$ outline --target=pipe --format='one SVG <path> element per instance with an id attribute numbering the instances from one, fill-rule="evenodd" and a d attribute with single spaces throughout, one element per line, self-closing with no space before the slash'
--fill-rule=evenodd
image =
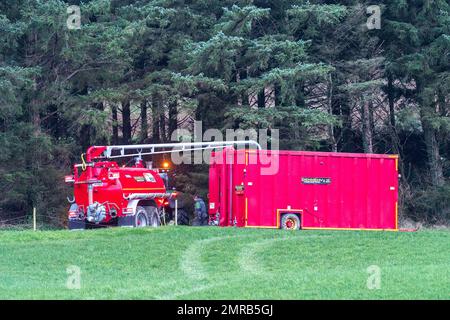
<path id="1" fill-rule="evenodd" d="M 110 159 L 114 158 L 131 157 L 135 156 L 144 155 L 168 153 L 172 153 L 186 151 L 192 151 L 210 149 L 222 148 L 228 146 L 240 145 L 244 145 L 253 146 L 259 150 L 263 149 L 256 141 L 250 140 L 242 140 L 240 141 L 197 142 L 181 143 L 146 144 L 136 145 L 125 145 L 109 146 L 105 147 L 104 158 Z M 139 150 L 139 152 L 131 154 L 125 154 L 125 150 Z M 155 148 L 174 148 L 173 150 L 155 151 Z M 112 151 L 120 151 L 120 155 L 112 155 Z M 143 152 L 143 149 L 150 149 L 150 152 Z M 92 147 L 96 149 L 100 149 L 103 147 Z"/>
<path id="2" fill-rule="evenodd" d="M 233 226 L 233 212 L 232 207 L 233 203 L 232 201 L 233 191 L 232 180 L 232 176 L 233 172 L 232 171 L 232 166 L 230 162 L 229 169 L 229 225 L 232 226 Z"/>
<path id="3" fill-rule="evenodd" d="M 151 199 L 159 198 L 170 199 L 173 197 L 173 193 L 132 193 L 125 196 L 124 194 L 123 197 L 124 199 L 129 201 L 130 200 L 136 200 L 140 199 L 144 200 Z"/>
<path id="4" fill-rule="evenodd" d="M 229 161 L 229 200 L 229 204 L 228 208 L 229 214 L 228 212 L 229 218 L 229 226 L 233 226 L 233 203 L 232 199 L 233 195 L 233 167 L 232 165 L 233 161 Z M 229 154 L 227 151 L 226 154 L 227 160 L 231 160 L 229 158 Z M 231 155 L 234 156 L 234 155 L 235 154 Z"/>

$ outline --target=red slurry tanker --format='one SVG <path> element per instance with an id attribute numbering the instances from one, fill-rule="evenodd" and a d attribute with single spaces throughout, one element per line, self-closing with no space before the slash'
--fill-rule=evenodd
<path id="1" fill-rule="evenodd" d="M 159 218 L 161 210 L 176 194 L 167 192 L 160 170 L 147 169 L 141 157 L 136 158 L 132 167 L 120 167 L 116 161 L 103 161 L 110 158 L 112 147 L 97 146 L 89 148 L 83 157 L 83 163 L 74 166 L 74 176 L 66 176 L 66 182 L 74 184 L 74 197 L 69 212 L 68 229 L 83 229 L 90 226 L 116 224 L 122 226 L 128 226 L 141 227 L 150 225 L 157 226 L 161 223 Z"/>
<path id="2" fill-rule="evenodd" d="M 168 190 L 168 168 L 163 165 L 163 169 L 153 169 L 151 165 L 145 165 L 142 156 L 149 155 L 219 148 L 229 145 L 250 144 L 250 142 L 215 142 L 177 143 L 115 146 L 92 146 L 82 157 L 82 163 L 74 165 L 74 174 L 65 178 L 66 183 L 74 183 L 74 198 L 68 200 L 71 204 L 68 215 L 68 229 L 84 229 L 88 227 L 111 225 L 138 227 L 152 226 L 157 227 L 165 220 L 167 221 L 176 218 L 178 224 L 188 224 L 188 217 L 186 212 L 174 204 L 177 193 Z M 120 166 L 114 159 L 127 158 L 133 162 L 133 166 Z"/>
<path id="3" fill-rule="evenodd" d="M 210 167 L 209 206 L 210 219 L 215 225 L 226 226 L 295 229 L 346 229 L 383 230 L 398 231 L 398 155 L 392 155 L 318 152 L 292 151 L 242 150 L 227 148 L 214 154 L 215 162 Z"/>
<path id="4" fill-rule="evenodd" d="M 97 225 L 113 225 L 139 227 L 160 225 L 163 220 L 175 218 L 180 224 L 188 224 L 187 213 L 173 205 L 176 193 L 167 190 L 167 169 L 154 169 L 145 165 L 142 156 L 187 151 L 213 150 L 210 168 L 209 187 L 209 206 L 210 224 L 224 226 L 294 229 L 331 229 L 398 230 L 398 155 L 390 155 L 293 151 L 265 151 L 254 141 L 231 141 L 227 142 L 209 142 L 116 146 L 96 146 L 88 149 L 82 164 L 74 165 L 74 176 L 66 176 L 66 182 L 74 183 L 74 197 L 69 212 L 69 229 L 81 229 Z M 119 166 L 115 158 L 132 158 L 132 167 Z M 236 150 L 232 146 L 244 146 L 257 148 Z"/>

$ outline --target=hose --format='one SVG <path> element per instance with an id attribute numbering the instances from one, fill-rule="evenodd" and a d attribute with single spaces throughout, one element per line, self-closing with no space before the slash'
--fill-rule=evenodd
<path id="1" fill-rule="evenodd" d="M 85 153 L 81 154 L 82 166 L 82 171 L 86 171 L 87 166 L 86 162 L 84 158 L 84 154 Z"/>

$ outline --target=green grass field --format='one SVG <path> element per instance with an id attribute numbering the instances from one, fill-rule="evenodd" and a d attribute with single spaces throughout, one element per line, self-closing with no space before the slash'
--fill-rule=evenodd
<path id="1" fill-rule="evenodd" d="M 450 231 L 425 231 L 413 233 L 333 231 L 310 231 L 288 232 L 280 230 L 268 230 L 198 227 L 164 227 L 156 229 L 125 229 L 117 228 L 76 232 L 62 231 L 22 232 L 6 231 L 0 232 L 0 299 L 450 299 Z M 73 277 L 73 273 L 66 273 L 69 266 L 77 266 L 81 272 L 80 289 L 69 289 L 66 282 Z M 373 280 L 378 266 L 381 276 L 378 289 L 369 289 L 367 283 L 377 285 Z"/>

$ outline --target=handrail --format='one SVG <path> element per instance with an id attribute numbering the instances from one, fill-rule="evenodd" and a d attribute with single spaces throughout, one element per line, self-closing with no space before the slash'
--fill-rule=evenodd
<path id="1" fill-rule="evenodd" d="M 229 146 L 242 145 L 254 146 L 259 150 L 261 150 L 261 146 L 256 141 L 250 140 L 243 140 L 239 141 L 225 141 L 203 142 L 168 143 L 156 144 L 121 145 L 101 147 L 93 147 L 96 148 L 106 148 L 101 157 L 109 159 L 147 155 L 167 153 L 172 153 L 186 151 L 191 151 L 211 149 L 222 148 Z M 136 153 L 126 154 L 125 150 L 136 150 Z M 157 151 L 154 149 L 161 149 L 164 148 L 174 148 L 171 150 L 165 150 Z M 117 150 L 120 154 L 116 155 L 112 153 Z M 150 150 L 144 153 L 144 149 Z"/>

